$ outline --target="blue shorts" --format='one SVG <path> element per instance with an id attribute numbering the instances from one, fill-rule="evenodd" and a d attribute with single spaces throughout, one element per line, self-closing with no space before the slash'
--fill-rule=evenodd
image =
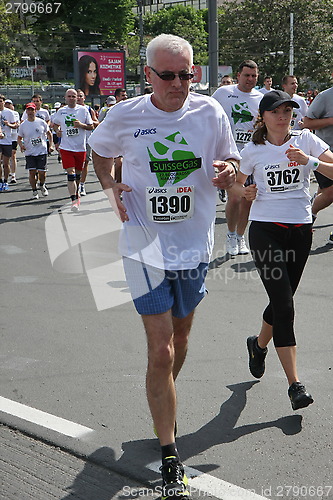
<path id="1" fill-rule="evenodd" d="M 208 263 L 200 263 L 197 268 L 186 270 L 165 270 L 156 268 L 132 259 L 124 257 L 123 260 L 125 273 L 127 281 L 136 310 L 141 315 L 150 315 L 163 313 L 171 309 L 173 317 L 183 318 L 190 314 L 204 297 L 207 292 L 204 282 L 208 269 Z"/>

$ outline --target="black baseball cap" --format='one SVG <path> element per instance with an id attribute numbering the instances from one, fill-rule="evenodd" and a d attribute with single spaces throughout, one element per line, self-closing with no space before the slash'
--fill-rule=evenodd
<path id="1" fill-rule="evenodd" d="M 295 108 L 299 108 L 299 104 L 295 101 L 291 99 L 290 95 L 286 92 L 279 90 L 274 90 L 266 93 L 261 100 L 259 106 L 259 110 L 262 117 L 264 111 L 271 111 L 279 106 L 284 103 L 288 103 Z"/>

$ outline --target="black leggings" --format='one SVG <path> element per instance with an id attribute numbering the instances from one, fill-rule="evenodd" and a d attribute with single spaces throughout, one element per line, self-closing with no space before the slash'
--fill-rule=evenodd
<path id="1" fill-rule="evenodd" d="M 291 224 L 279 224 L 268 222 L 262 222 L 252 221 L 249 230 L 249 240 L 253 259 L 270 301 L 263 314 L 264 321 L 273 327 L 273 340 L 275 347 L 296 346 L 294 331 L 294 302 L 293 298 L 302 275 L 310 250 L 312 242 L 312 224 L 295 225 Z"/>

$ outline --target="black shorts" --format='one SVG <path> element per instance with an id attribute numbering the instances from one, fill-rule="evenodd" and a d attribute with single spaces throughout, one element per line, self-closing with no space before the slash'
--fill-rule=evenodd
<path id="1" fill-rule="evenodd" d="M 314 171 L 314 174 L 318 183 L 319 187 L 322 189 L 327 188 L 333 185 L 333 180 L 328 178 L 322 174 L 316 171 Z"/>
<path id="2" fill-rule="evenodd" d="M 41 154 L 43 155 L 31 156 L 26 156 L 26 169 L 29 170 L 45 171 L 47 170 L 46 166 L 47 162 L 47 154 Z"/>
<path id="3" fill-rule="evenodd" d="M 0 144 L 0 155 L 2 152 L 3 156 L 10 158 L 12 153 L 12 145 L 6 145 Z"/>
<path id="4" fill-rule="evenodd" d="M 15 151 L 17 150 L 17 141 L 12 141 L 12 150 Z"/>
<path id="5" fill-rule="evenodd" d="M 58 135 L 53 133 L 52 136 L 53 134 L 53 141 L 54 145 L 58 144 L 58 142 L 60 143 L 59 137 L 57 136 Z"/>

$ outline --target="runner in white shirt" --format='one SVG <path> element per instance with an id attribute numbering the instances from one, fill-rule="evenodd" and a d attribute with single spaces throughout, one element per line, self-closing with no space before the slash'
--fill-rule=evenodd
<path id="1" fill-rule="evenodd" d="M 300 130 L 304 128 L 303 120 L 307 113 L 308 107 L 304 98 L 300 96 L 295 92 L 297 92 L 298 84 L 297 77 L 293 75 L 285 75 L 282 80 L 282 89 L 289 94 L 292 99 L 298 103 L 299 108 L 293 110 L 293 115 L 291 123 L 291 128 L 294 130 Z"/>
<path id="2" fill-rule="evenodd" d="M 223 75 L 221 79 L 220 86 L 232 85 L 233 83 L 233 81 L 232 76 L 228 75 Z"/>
<path id="3" fill-rule="evenodd" d="M 9 187 L 8 183 L 8 179 L 10 172 L 10 166 L 9 164 L 12 153 L 12 131 L 17 128 L 17 123 L 14 114 L 12 110 L 5 107 L 6 96 L 0 95 L 0 131 L 1 129 L 0 138 L 0 155 L 2 155 L 3 171 L 3 177 L 2 172 L 1 160 L 0 163 L 0 192 L 8 191 Z"/>
<path id="4" fill-rule="evenodd" d="M 18 145 L 20 146 L 21 152 L 24 152 L 26 160 L 26 168 L 29 172 L 29 180 L 33 193 L 33 198 L 38 200 L 37 181 L 39 180 L 41 192 L 43 196 L 48 196 L 48 190 L 45 183 L 46 179 L 47 163 L 47 138 L 50 142 L 50 146 L 52 150 L 52 135 L 48 125 L 43 119 L 36 117 L 36 106 L 33 102 L 26 104 L 26 113 L 27 119 L 22 122 L 18 130 Z"/>
<path id="5" fill-rule="evenodd" d="M 176 36 L 163 34 L 150 41 L 147 48 L 146 80 L 153 86 L 154 92 L 118 103 L 91 135 L 89 141 L 92 148 L 95 170 L 100 181 L 123 222 L 121 237 L 121 251 L 124 258 L 126 276 L 136 309 L 142 316 L 147 336 L 148 353 L 147 384 L 147 395 L 162 454 L 163 499 L 188 499 L 184 469 L 180 461 L 175 441 L 176 401 L 175 380 L 184 362 L 195 308 L 205 294 L 204 280 L 213 244 L 216 187 L 225 188 L 234 184 L 234 165 L 240 157 L 233 139 L 227 116 L 215 100 L 189 91 L 193 72 L 193 51 L 188 42 Z M 122 183 L 116 183 L 110 175 L 113 158 L 123 155 Z M 216 177 L 214 165 L 220 172 Z"/>
<path id="6" fill-rule="evenodd" d="M 288 381 L 288 395 L 294 410 L 305 407 L 312 403 L 313 399 L 300 382 L 297 374 L 296 359 L 296 343 L 294 331 L 294 303 L 293 298 L 301 278 L 310 251 L 312 239 L 312 219 L 309 188 L 311 170 L 316 170 L 333 179 L 333 154 L 329 149 L 328 145 L 308 130 L 294 131 L 290 128 L 294 108 L 298 109 L 298 103 L 290 98 L 290 94 L 277 90 L 264 95 L 259 107 L 261 117 L 251 143 L 245 146 L 241 153 L 242 159 L 234 190 L 253 202 L 250 215 L 249 241 L 254 261 L 269 298 L 269 303 L 264 312 L 260 335 L 247 338 L 249 357 L 249 368 L 254 377 L 261 378 L 265 370 L 265 360 L 268 342 L 273 338 L 274 345 Z M 252 173 L 254 180 L 252 185 L 244 187 L 243 183 Z"/>
<path id="7" fill-rule="evenodd" d="M 88 166 L 89 162 L 92 158 L 91 148 L 88 143 L 88 139 L 92 132 L 90 130 L 86 132 L 86 137 L 87 141 L 86 146 L 86 156 L 83 167 L 81 177 L 79 188 L 79 192 L 80 196 L 86 196 L 85 182 L 87 177 L 88 171 Z M 80 105 L 85 106 L 88 110 L 92 119 L 94 128 L 99 125 L 99 120 L 98 120 L 94 109 L 90 106 L 85 104 L 85 100 L 86 96 L 84 92 L 79 88 L 77 91 L 77 103 Z"/>
<path id="8" fill-rule="evenodd" d="M 257 83 L 259 73 L 257 64 L 251 60 L 246 60 L 241 63 L 238 69 L 237 78 L 237 85 L 223 86 L 217 89 L 213 96 L 222 106 L 228 116 L 237 146 L 239 151 L 252 139 L 253 127 L 258 115 L 258 107 L 263 95 L 254 88 Z M 240 254 L 247 254 L 249 251 L 246 245 L 244 235 L 248 220 L 248 216 L 251 203 L 246 200 L 239 197 L 233 193 L 228 194 L 228 199 L 225 210 L 228 228 L 226 240 L 226 252 L 233 256 Z"/>
<path id="9" fill-rule="evenodd" d="M 233 81 L 232 76 L 228 75 L 223 75 L 221 79 L 220 86 L 233 85 L 234 82 Z M 224 203 L 227 201 L 227 197 L 226 190 L 222 189 L 221 188 L 218 192 L 220 200 Z"/>
<path id="10" fill-rule="evenodd" d="M 274 90 L 274 88 L 272 88 L 272 77 L 267 75 L 267 76 L 264 77 L 263 83 L 263 87 L 259 89 L 259 92 L 263 94 L 264 94 L 270 91 Z"/>
<path id="11" fill-rule="evenodd" d="M 61 158 L 59 150 L 60 144 L 61 139 L 59 138 L 54 130 L 53 123 L 53 119 L 57 112 L 63 105 L 61 102 L 56 102 L 55 104 L 54 102 L 54 107 L 55 111 L 50 115 L 50 128 L 52 132 L 53 141 L 54 147 L 56 151 L 58 153 L 58 157 L 57 159 L 59 164 L 61 162 Z"/>
<path id="12" fill-rule="evenodd" d="M 65 96 L 66 106 L 60 108 L 53 118 L 53 127 L 58 137 L 61 137 L 60 151 L 63 167 L 67 173 L 67 184 L 69 193 L 72 203 L 72 211 L 77 212 L 79 209 L 80 198 L 79 193 L 79 187 L 81 175 L 86 155 L 86 131 L 93 130 L 93 121 L 87 108 L 77 104 L 77 91 L 74 89 L 67 89 Z"/>
<path id="13" fill-rule="evenodd" d="M 50 124 L 50 116 L 48 110 L 44 109 L 42 106 L 43 101 L 42 96 L 38 94 L 34 94 L 31 99 L 31 103 L 32 101 L 36 106 L 36 117 L 39 118 L 43 119 L 49 126 Z M 21 121 L 23 121 L 27 118 L 27 114 L 25 110 L 22 116 Z"/>
<path id="14" fill-rule="evenodd" d="M 16 124 L 16 128 L 12 128 L 12 152 L 10 161 L 10 165 L 9 184 L 17 184 L 16 176 L 17 158 L 16 160 L 17 143 L 18 129 L 20 122 L 20 117 L 19 112 L 15 111 L 13 101 L 7 98 L 5 102 L 5 107 L 12 110 L 15 116 Z"/>

